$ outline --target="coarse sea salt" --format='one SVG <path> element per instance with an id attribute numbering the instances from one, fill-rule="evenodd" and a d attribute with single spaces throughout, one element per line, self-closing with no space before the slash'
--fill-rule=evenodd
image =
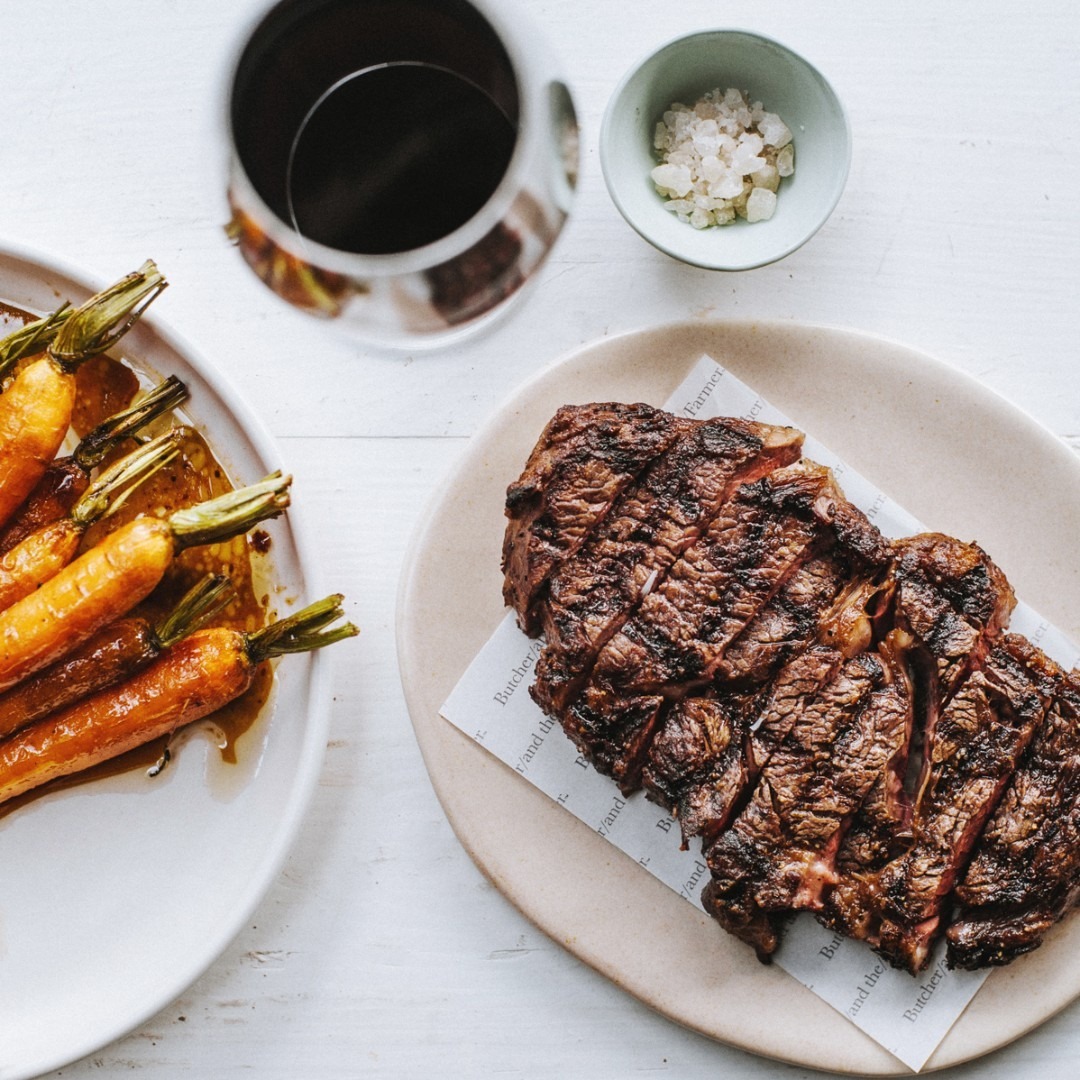
<path id="1" fill-rule="evenodd" d="M 794 173 L 794 148 L 792 132 L 777 114 L 766 111 L 760 102 L 750 102 L 745 92 L 732 88 L 707 92 L 692 106 L 674 102 L 655 127 L 654 146 L 662 161 L 650 174 L 657 191 L 667 200 L 664 206 L 681 220 L 699 229 L 731 223 L 739 216 L 750 222 L 769 220 L 775 211 L 780 180 Z"/>

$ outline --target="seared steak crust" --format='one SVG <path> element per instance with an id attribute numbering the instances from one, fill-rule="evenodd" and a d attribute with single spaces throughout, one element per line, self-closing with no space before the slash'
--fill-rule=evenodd
<path id="1" fill-rule="evenodd" d="M 819 917 L 824 924 L 849 936 L 867 940 L 876 939 L 877 877 L 882 868 L 910 843 L 911 802 L 903 784 L 914 724 L 914 689 L 905 659 L 910 640 L 902 632 L 893 630 L 879 649 L 879 655 L 887 670 L 891 689 L 888 715 L 892 723 L 883 724 L 880 732 L 882 765 L 850 827 L 842 839 L 835 862 L 836 880 L 825 898 Z"/>
<path id="2" fill-rule="evenodd" d="M 980 839 L 966 873 L 954 894 L 964 909 L 947 931 L 949 964 L 969 969 L 1002 964 L 1038 947 L 1046 931 L 1076 904 L 1080 890 L 1080 682 L 1044 661 L 1055 685 L 1052 705 Z"/>
<path id="3" fill-rule="evenodd" d="M 745 486 L 722 508 L 697 543 L 691 546 L 598 657 L 592 678 L 621 691 L 660 692 L 667 688 L 703 687 L 718 669 L 726 649 L 762 609 L 796 569 L 835 536 L 866 559 L 885 563 L 888 547 L 867 519 L 843 500 L 829 471 L 805 460 Z"/>
<path id="4" fill-rule="evenodd" d="M 600 652 L 582 694 L 558 715 L 567 733 L 601 771 L 613 776 L 627 792 L 637 787 L 651 735 L 659 722 L 663 703 L 706 688 L 720 666 L 727 648 L 758 616 L 795 572 L 823 547 L 842 543 L 861 557 L 883 560 L 888 547 L 870 523 L 841 497 L 828 469 L 803 461 L 743 487 L 720 510 L 701 537 L 672 566 L 670 572 Z"/>
<path id="5" fill-rule="evenodd" d="M 651 797 L 668 807 L 680 821 L 684 850 L 692 836 L 710 838 L 726 825 L 741 795 L 749 787 L 753 772 L 748 745 L 747 701 L 736 697 L 690 697 L 673 705 L 666 715 L 649 748 L 641 779 Z"/>
<path id="6" fill-rule="evenodd" d="M 895 563 L 893 573 L 896 592 L 896 622 L 920 644 L 930 660 L 933 683 L 927 690 L 927 696 L 939 705 L 945 704 L 970 670 L 979 666 L 990 644 L 1006 624 L 1015 604 L 1015 595 L 1005 576 L 980 547 L 937 533 L 926 533 L 894 542 Z"/>
<path id="7" fill-rule="evenodd" d="M 769 958 L 791 913 L 809 909 L 832 928 L 867 941 L 894 965 L 917 973 L 957 906 L 948 935 L 949 963 L 963 968 L 999 964 L 1038 946 L 1048 928 L 1080 900 L 1080 676 L 1067 676 L 1024 638 L 1004 633 L 1016 599 L 1007 579 L 980 548 L 934 532 L 890 542 L 842 495 L 830 471 L 799 457 L 801 433 L 742 420 L 689 421 L 646 406 L 605 403 L 559 409 L 507 497 L 504 595 L 525 631 L 545 637 L 532 694 L 592 764 L 629 794 L 640 786 L 679 818 L 683 847 L 698 836 L 711 874 L 702 903 L 726 928 Z"/>
<path id="8" fill-rule="evenodd" d="M 984 825 L 996 805 L 1018 761 L 1050 705 L 1054 687 L 1034 647 L 1021 637 L 1009 634 L 991 652 L 983 667 L 969 675 L 940 717 L 926 752 L 930 765 L 913 812 L 911 848 L 884 868 L 878 881 L 882 918 L 878 934 L 878 949 L 891 963 L 915 973 L 923 967 L 938 933 L 950 891 L 964 867 Z"/>
<path id="9" fill-rule="evenodd" d="M 778 937 L 775 921 L 758 918 L 757 912 L 773 916 L 799 910 L 819 910 L 827 889 L 836 881 L 835 855 L 847 825 L 884 768 L 898 730 L 905 728 L 909 704 L 902 686 L 890 681 L 889 670 L 876 654 L 867 651 L 840 664 L 830 682 L 799 710 L 787 735 L 763 767 L 751 800 L 735 821 L 707 850 L 707 860 L 712 876 L 710 902 L 713 913 L 743 937 L 753 927 L 751 942 L 762 956 L 769 954 L 768 942 L 757 937 L 757 930 L 765 921 L 772 927 L 770 938 Z"/>
<path id="10" fill-rule="evenodd" d="M 505 510 L 508 522 L 503 544 L 504 602 L 516 612 L 521 627 L 532 635 L 539 631 L 536 604 L 553 569 L 574 552 L 628 484 L 692 422 L 679 420 L 670 414 L 644 404 L 601 403 L 560 408 L 545 429 L 519 477 L 507 490 Z"/>
<path id="11" fill-rule="evenodd" d="M 889 637 L 896 672 L 907 671 L 918 716 L 913 716 L 905 739 L 898 744 L 886 770 L 871 791 L 842 844 L 836 863 L 841 877 L 827 899 L 820 919 L 833 929 L 876 943 L 878 936 L 880 870 L 911 845 L 911 798 L 903 786 L 904 772 L 922 762 L 913 791 L 924 789 L 930 766 L 930 756 L 924 753 L 926 745 L 933 742 L 938 716 L 971 670 L 981 665 L 1013 609 L 1015 596 L 1003 574 L 980 547 L 937 533 L 925 533 L 893 542 L 894 563 L 882 591 L 891 599 L 893 630 Z"/>
<path id="12" fill-rule="evenodd" d="M 651 463 L 568 560 L 552 573 L 542 619 L 546 646 L 537 669 L 533 696 L 548 713 L 558 712 L 577 693 L 598 652 L 650 588 L 663 577 L 682 552 L 696 540 L 707 523 L 739 484 L 750 481 L 799 458 L 802 439 L 797 431 L 733 419 L 721 419 L 696 423 Z"/>

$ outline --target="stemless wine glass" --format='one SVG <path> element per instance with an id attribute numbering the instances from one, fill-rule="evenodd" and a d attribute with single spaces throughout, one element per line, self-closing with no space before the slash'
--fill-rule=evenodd
<path id="1" fill-rule="evenodd" d="M 534 29 L 494 0 L 279 0 L 248 34 L 231 73 L 228 96 L 230 234 L 250 268 L 280 297 L 304 311 L 334 320 L 366 341 L 398 348 L 444 344 L 488 322 L 535 276 L 567 217 L 578 165 L 577 124 L 570 94 Z"/>

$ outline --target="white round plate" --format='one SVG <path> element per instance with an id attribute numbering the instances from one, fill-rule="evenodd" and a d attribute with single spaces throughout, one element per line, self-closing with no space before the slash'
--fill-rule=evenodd
<path id="1" fill-rule="evenodd" d="M 317 656 L 292 656 L 279 663 L 272 700 L 238 745 L 238 764 L 226 766 L 209 740 L 196 735 L 184 741 L 169 767 L 152 781 L 139 770 L 48 794 L 0 818 L 0 969 L 0 1078 L 20 1080 L 63 1066 L 115 1040 L 163 1008 L 195 980 L 239 932 L 278 873 L 320 771 L 329 713 L 328 692 Z M 270 437 L 217 372 L 150 315 L 139 323 L 114 352 L 152 378 L 175 374 L 188 385 L 190 397 L 182 412 L 206 435 L 235 483 L 252 482 L 280 465 Z M 51 310 L 61 298 L 79 302 L 104 285 L 28 254 L 0 250 L 0 300 L 33 311 Z M 282 518 L 271 523 L 273 579 L 283 591 L 274 594 L 279 605 L 306 596 L 305 564 L 295 522 Z M 114 268 L 109 280 L 118 277 L 129 268 Z"/>
<path id="2" fill-rule="evenodd" d="M 516 478 L 545 422 L 561 404 L 616 400 L 661 405 L 701 354 L 708 353 L 913 512 L 927 527 L 981 543 L 1007 572 L 1020 596 L 1075 640 L 1080 638 L 1080 569 L 1073 555 L 1080 530 L 1080 463 L 1070 449 L 1019 410 L 970 378 L 909 347 L 848 331 L 786 323 L 695 322 L 648 329 L 588 345 L 526 384 L 476 436 L 415 533 L 398 600 L 398 646 L 402 679 L 412 720 L 434 787 L 462 844 L 497 887 L 550 936 L 633 994 L 677 1022 L 735 1046 L 797 1064 L 863 1075 L 899 1075 L 908 1069 L 778 967 L 762 967 L 747 948 L 439 716 L 438 710 L 466 666 L 503 617 L 500 564 L 505 486 Z M 1037 952 L 993 973 L 928 1064 L 931 1070 L 983 1054 L 1020 1036 L 1080 994 L 1080 968 L 1071 960 L 1080 945 L 1080 917 L 1065 921 Z"/>

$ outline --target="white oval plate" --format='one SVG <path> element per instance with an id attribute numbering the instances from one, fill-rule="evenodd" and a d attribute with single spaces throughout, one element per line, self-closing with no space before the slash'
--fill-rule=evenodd
<path id="1" fill-rule="evenodd" d="M 61 1067 L 113 1041 L 162 1009 L 196 979 L 239 932 L 278 873 L 320 771 L 329 712 L 327 686 L 317 656 L 293 656 L 278 666 L 272 700 L 239 745 L 237 766 L 224 765 L 206 738 L 188 738 L 163 774 L 151 782 L 139 771 L 45 795 L 0 819 L 0 1078 L 18 1080 Z M 151 376 L 178 375 L 190 388 L 183 414 L 205 433 L 234 482 L 248 483 L 279 467 L 278 454 L 266 432 L 217 371 L 149 315 L 128 334 L 115 353 Z M 0 300 L 32 311 L 51 310 L 62 297 L 77 303 L 108 282 L 90 283 L 80 274 L 30 254 L 0 250 Z M 282 518 L 271 523 L 273 578 L 286 591 L 274 594 L 278 603 L 306 596 L 305 558 L 295 522 Z"/>
<path id="2" fill-rule="evenodd" d="M 778 967 L 763 968 L 746 947 L 437 715 L 448 693 L 502 616 L 500 562 L 505 487 L 517 476 L 545 422 L 564 403 L 613 400 L 662 404 L 700 354 L 707 352 L 934 529 L 981 543 L 1004 568 L 1021 597 L 1073 638 L 1080 639 L 1080 570 L 1073 555 L 1080 530 L 1080 462 L 1070 449 L 1018 409 L 962 373 L 908 347 L 854 332 L 788 323 L 696 322 L 658 327 L 590 344 L 528 382 L 475 437 L 414 536 L 398 599 L 398 650 L 407 703 L 434 787 L 460 840 L 481 869 L 529 918 L 572 952 L 666 1016 L 721 1041 L 789 1062 L 864 1075 L 899 1075 L 908 1069 Z M 1038 951 L 993 974 L 929 1062 L 929 1069 L 957 1063 L 1005 1044 L 1046 1019 L 1080 993 L 1080 968 L 1072 960 L 1080 939 L 1080 918 L 1065 921 Z"/>

